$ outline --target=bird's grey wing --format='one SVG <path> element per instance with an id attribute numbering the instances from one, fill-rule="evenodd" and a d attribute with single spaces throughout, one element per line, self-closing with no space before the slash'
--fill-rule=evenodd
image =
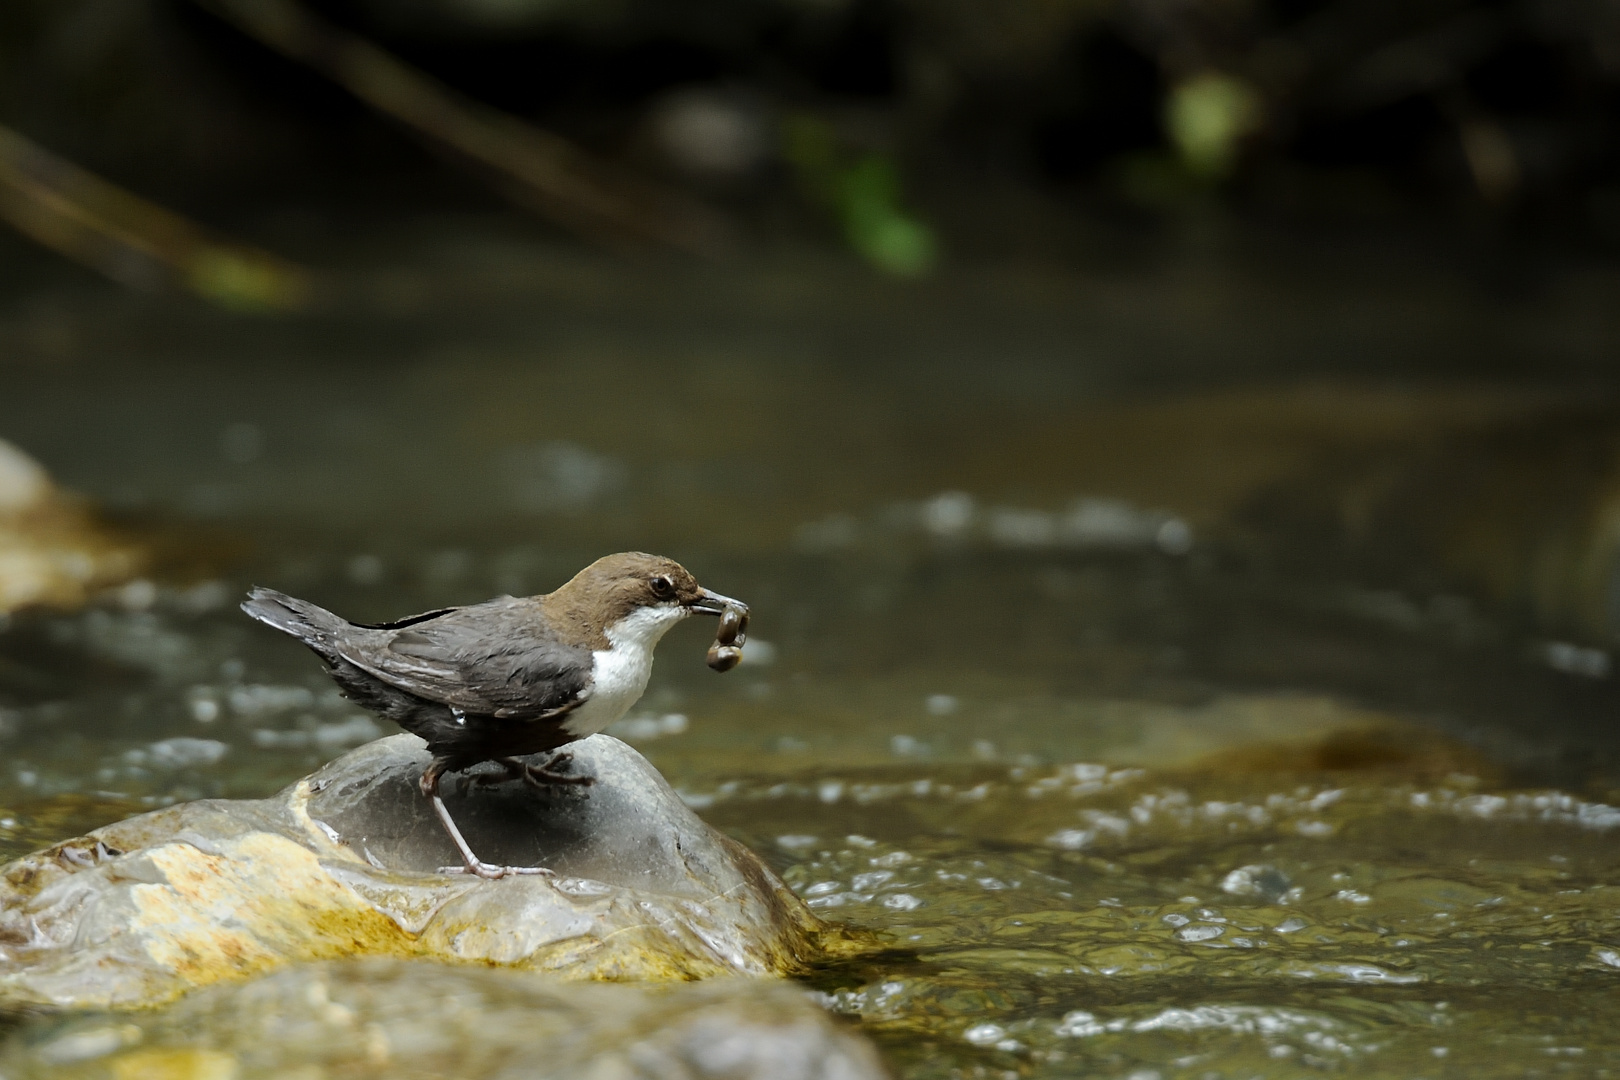
<path id="1" fill-rule="evenodd" d="M 471 607 L 452 609 L 380 627 L 355 639 L 341 650 L 347 659 L 381 680 L 424 699 L 437 701 L 471 714 L 532 721 L 561 714 L 579 705 L 588 686 L 592 657 L 584 647 L 568 645 L 545 633 L 524 601 L 504 598 Z"/>

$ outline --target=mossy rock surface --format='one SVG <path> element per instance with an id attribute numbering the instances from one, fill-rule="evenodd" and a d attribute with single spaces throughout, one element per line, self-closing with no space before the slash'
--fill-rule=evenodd
<path id="1" fill-rule="evenodd" d="M 94 1014 L 34 1021 L 13 1031 L 0 1047 L 0 1071 L 15 1080 L 243 1080 L 302 1077 L 576 1080 L 883 1080 L 885 1073 L 873 1048 L 789 983 L 730 979 L 672 986 L 582 985 L 531 972 L 374 959 L 292 966 L 248 982 L 217 985 L 160 1010 L 131 1014 Z"/>
<path id="2" fill-rule="evenodd" d="M 477 776 L 446 781 L 446 801 L 476 852 L 489 862 L 550 867 L 556 876 L 509 876 L 493 881 L 437 872 L 459 859 L 415 785 L 428 756 L 421 739 L 402 734 L 363 746 L 266 800 L 204 800 L 141 815 L 15 861 L 0 871 L 0 1007 L 132 1008 L 164 1003 L 197 986 L 261 973 L 292 962 L 363 956 L 496 964 L 580 979 L 677 979 L 793 973 L 852 942 L 819 921 L 752 852 L 699 820 L 640 753 L 612 737 L 599 735 L 572 745 L 571 770 L 595 777 L 593 786 L 538 789 L 519 782 L 477 784 Z"/>

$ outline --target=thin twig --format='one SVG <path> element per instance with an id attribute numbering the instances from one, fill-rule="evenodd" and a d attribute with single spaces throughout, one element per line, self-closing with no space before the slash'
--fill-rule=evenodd
<path id="1" fill-rule="evenodd" d="M 614 169 L 562 137 L 470 99 L 360 37 L 329 24 L 293 0 L 195 0 L 201 5 L 266 45 L 323 73 L 372 107 L 517 184 L 517 199 L 560 225 L 597 240 L 649 241 L 711 257 L 722 253 L 729 245 L 731 229 L 720 215 L 690 199 Z"/>
<path id="2" fill-rule="evenodd" d="M 244 310 L 287 310 L 302 306 L 310 294 L 308 275 L 298 266 L 262 251 L 217 240 L 188 219 L 137 196 L 43 148 L 12 129 L 0 126 L 0 217 L 35 240 L 126 285 L 143 289 L 182 287 L 222 306 Z"/>

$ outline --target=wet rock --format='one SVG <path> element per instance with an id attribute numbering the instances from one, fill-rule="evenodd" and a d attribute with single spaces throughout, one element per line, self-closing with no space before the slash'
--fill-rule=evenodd
<path id="1" fill-rule="evenodd" d="M 165 1002 L 196 986 L 266 971 L 290 962 L 365 955 L 491 963 L 594 979 L 671 978 L 793 973 L 828 950 L 849 950 L 850 938 L 820 923 L 752 853 L 697 819 L 641 754 L 605 734 L 573 744 L 571 769 L 597 778 L 590 788 L 476 782 L 505 774 L 494 767 L 445 783 L 446 802 L 475 850 L 490 862 L 547 866 L 558 874 L 485 880 L 435 872 L 459 860 L 416 785 L 428 756 L 421 739 L 402 734 L 363 746 L 265 801 L 204 800 L 141 815 L 18 860 L 0 871 L 0 1006 L 133 1007 Z"/>
<path id="2" fill-rule="evenodd" d="M 14 1034 L 0 1051 L 0 1071 L 13 1080 L 130 1077 L 454 1076 L 471 1080 L 487 1077 L 719 1080 L 882 1080 L 884 1072 L 871 1045 L 834 1021 L 795 987 L 732 979 L 652 990 L 621 985 L 582 986 L 535 973 L 375 960 L 298 966 L 253 981 L 212 988 L 155 1014 L 83 1017 L 39 1023 Z"/>
<path id="3" fill-rule="evenodd" d="M 79 502 L 53 485 L 42 467 L 10 443 L 0 440 L 0 616 L 29 605 L 76 606 L 97 590 L 126 581 L 138 573 L 143 559 L 139 550 L 108 535 Z"/>

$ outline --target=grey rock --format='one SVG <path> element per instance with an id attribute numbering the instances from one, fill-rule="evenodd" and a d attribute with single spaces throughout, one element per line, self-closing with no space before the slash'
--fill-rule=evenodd
<path id="1" fill-rule="evenodd" d="M 446 802 L 475 850 L 488 861 L 550 867 L 557 876 L 513 876 L 490 881 L 436 871 L 459 860 L 416 785 L 428 756 L 421 739 L 403 734 L 362 746 L 265 801 L 204 800 L 141 815 L 15 861 L 0 870 L 0 1007 L 128 1008 L 166 1002 L 199 985 L 266 972 L 286 963 L 356 956 L 407 957 L 497 964 L 593 979 L 676 978 L 793 973 L 829 954 L 863 947 L 852 936 L 820 923 L 754 854 L 700 821 L 640 753 L 604 734 L 573 744 L 571 769 L 597 778 L 593 786 L 538 789 L 519 782 L 479 783 L 505 773 L 494 766 L 446 785 Z"/>
<path id="2" fill-rule="evenodd" d="M 15 1080 L 126 1077 L 456 1077 L 469 1080 L 883 1080 L 884 1071 L 871 1045 L 815 1006 L 804 992 L 787 984 L 728 979 L 656 989 L 604 984 L 582 986 L 530 972 L 375 960 L 294 966 L 255 980 L 210 988 L 156 1013 L 84 1016 L 35 1022 L 13 1033 L 0 1048 L 0 1073 Z"/>

